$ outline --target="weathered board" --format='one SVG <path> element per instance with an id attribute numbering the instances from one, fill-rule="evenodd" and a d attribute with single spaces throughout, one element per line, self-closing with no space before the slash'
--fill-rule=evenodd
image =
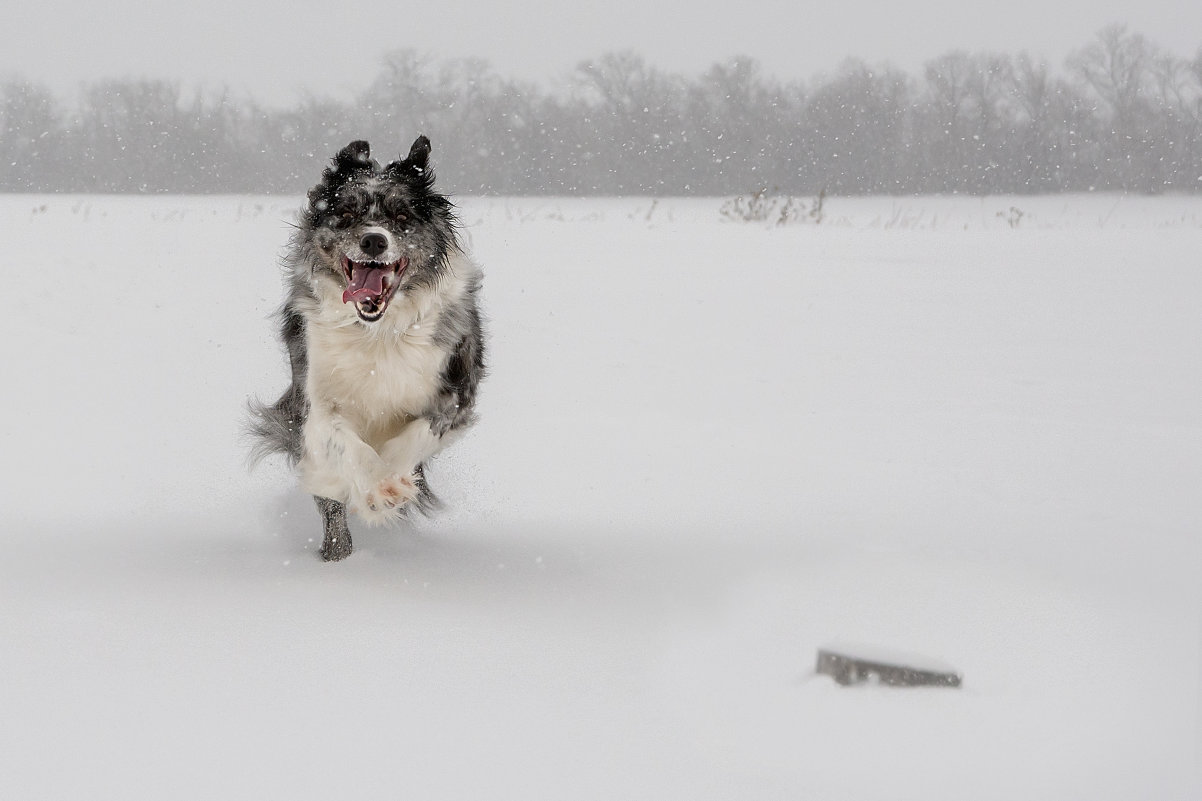
<path id="1" fill-rule="evenodd" d="M 953 669 L 920 658 L 898 657 L 874 652 L 870 649 L 852 649 L 841 647 L 837 649 L 825 648 L 818 650 L 816 670 L 818 674 L 829 675 L 838 683 L 845 686 L 873 681 L 890 686 L 924 686 L 961 687 L 963 677 Z"/>

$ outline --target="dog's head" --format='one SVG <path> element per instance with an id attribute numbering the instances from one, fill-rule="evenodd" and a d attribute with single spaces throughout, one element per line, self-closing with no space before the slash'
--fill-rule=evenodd
<path id="1" fill-rule="evenodd" d="M 366 141 L 354 141 L 337 153 L 321 180 L 308 194 L 308 203 L 301 216 L 300 232 L 309 252 L 314 281 L 333 281 L 342 291 L 342 303 L 352 303 L 359 319 L 369 324 L 382 318 L 395 295 L 435 281 L 450 251 L 456 244 L 451 201 L 433 189 L 434 174 L 429 165 L 430 141 L 421 135 L 413 144 L 407 156 L 382 167 L 370 157 L 370 148 Z"/>

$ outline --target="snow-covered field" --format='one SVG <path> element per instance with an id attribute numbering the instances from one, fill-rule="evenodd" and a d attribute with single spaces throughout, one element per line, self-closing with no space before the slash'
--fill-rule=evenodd
<path id="1" fill-rule="evenodd" d="M 128 198 L 0 197 L 6 284 L 0 320 L 3 510 L 0 550 L 0 797 L 16 799 L 693 799 L 1171 801 L 1201 798 L 1202 702 L 1202 197 L 910 198 L 828 199 L 824 223 L 780 228 L 721 221 L 716 200 L 464 199 L 466 237 L 486 269 L 492 364 L 478 429 L 430 471 L 448 511 L 400 531 L 357 530 L 357 553 L 344 564 L 321 564 L 317 516 L 278 461 L 248 475 L 240 429 L 247 396 L 274 397 L 287 378 L 270 316 L 281 295 L 277 263 L 296 201 L 276 198 Z M 841 688 L 813 672 L 816 649 L 834 640 L 923 654 L 964 672 L 960 689 Z"/>

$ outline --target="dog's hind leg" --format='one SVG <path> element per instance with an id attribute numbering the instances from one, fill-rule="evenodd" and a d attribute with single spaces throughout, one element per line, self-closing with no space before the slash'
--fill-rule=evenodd
<path id="1" fill-rule="evenodd" d="M 320 552 L 323 561 L 339 561 L 350 555 L 352 551 L 352 542 L 347 521 L 346 507 L 344 503 L 318 496 L 313 496 L 322 519 L 324 536 Z"/>

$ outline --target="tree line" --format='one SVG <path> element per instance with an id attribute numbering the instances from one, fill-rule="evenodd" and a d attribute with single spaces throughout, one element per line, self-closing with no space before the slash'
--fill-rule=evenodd
<path id="1" fill-rule="evenodd" d="M 595 194 L 729 195 L 769 188 L 793 194 L 1030 193 L 1106 190 L 1139 192 L 1202 191 L 1202 46 L 1191 60 L 1168 53 L 1139 34 L 1117 25 L 1105 28 L 1057 69 L 1027 54 L 949 52 L 926 63 L 920 75 L 850 59 L 830 74 L 806 82 L 773 80 L 750 58 L 733 58 L 692 77 L 663 71 L 633 52 L 613 52 L 578 64 L 569 89 L 555 91 L 498 76 L 482 59 L 432 61 L 409 49 L 388 54 L 371 82 L 351 98 L 309 98 L 285 110 L 158 80 L 102 80 L 86 85 L 71 108 L 36 83 L 17 77 L 0 82 L 0 192 L 300 193 L 313 183 L 332 153 L 354 138 L 369 139 L 381 159 L 398 156 L 419 132 L 432 137 L 442 187 L 458 194 Z"/>

